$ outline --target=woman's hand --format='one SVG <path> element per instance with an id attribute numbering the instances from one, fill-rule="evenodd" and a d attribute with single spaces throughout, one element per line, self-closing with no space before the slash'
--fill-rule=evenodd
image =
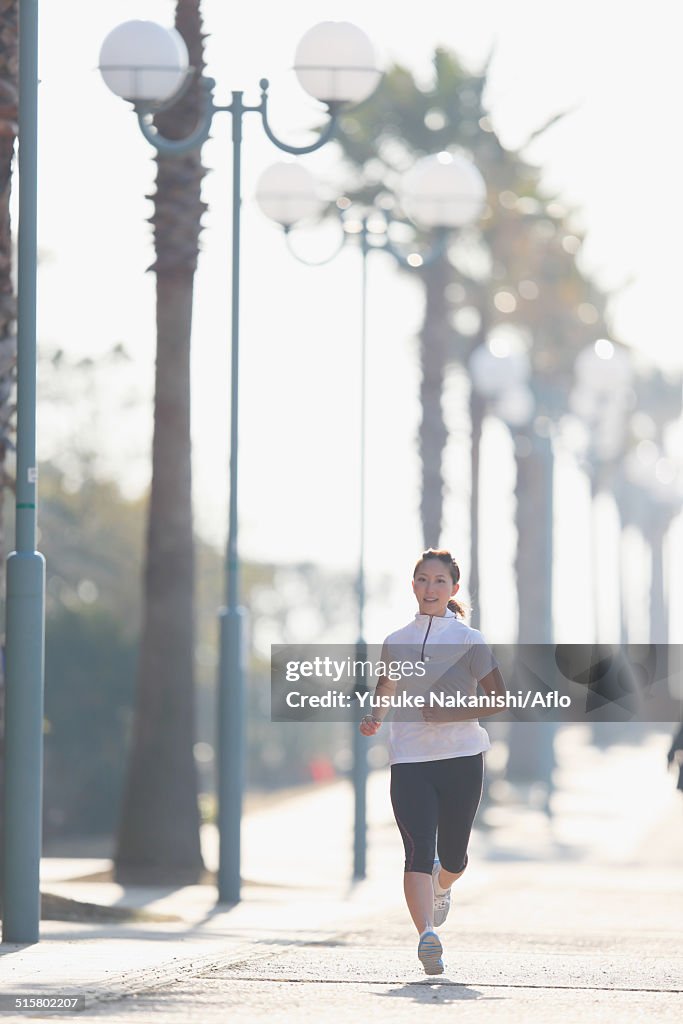
<path id="1" fill-rule="evenodd" d="M 367 736 L 372 736 L 376 734 L 381 726 L 382 722 L 370 715 L 366 715 L 361 720 L 359 728 L 362 735 Z"/>

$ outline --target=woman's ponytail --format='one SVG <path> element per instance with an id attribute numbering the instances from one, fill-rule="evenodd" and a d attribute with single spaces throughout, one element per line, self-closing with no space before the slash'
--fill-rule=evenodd
<path id="1" fill-rule="evenodd" d="M 459 602 L 454 598 L 449 599 L 447 607 L 454 612 L 456 616 L 463 618 L 466 616 L 466 611 L 464 605 Z"/>

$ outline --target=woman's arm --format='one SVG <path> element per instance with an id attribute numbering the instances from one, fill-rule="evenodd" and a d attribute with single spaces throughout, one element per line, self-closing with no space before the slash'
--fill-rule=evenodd
<path id="1" fill-rule="evenodd" d="M 381 700 L 376 707 L 371 707 L 369 713 L 361 720 L 360 727 L 360 731 L 363 735 L 370 736 L 374 735 L 381 727 L 382 721 L 390 709 L 390 707 L 381 707 Z M 384 696 L 392 697 L 395 693 L 397 688 L 396 682 L 393 682 L 385 676 L 381 676 L 375 688 L 374 696 L 380 698 Z"/>
<path id="2" fill-rule="evenodd" d="M 441 707 L 437 705 L 433 707 L 425 707 L 422 711 L 422 717 L 426 722 L 436 723 L 466 721 L 491 716 L 499 713 L 505 708 L 496 706 L 484 707 L 465 707 L 461 708 L 449 707 Z M 504 698 L 507 691 L 503 678 L 498 668 L 494 668 L 491 672 L 478 681 L 478 685 L 487 696 L 491 696 Z"/>

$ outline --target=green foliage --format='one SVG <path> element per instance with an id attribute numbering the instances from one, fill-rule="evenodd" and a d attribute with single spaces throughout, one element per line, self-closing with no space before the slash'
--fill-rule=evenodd
<path id="1" fill-rule="evenodd" d="M 396 65 L 388 70 L 376 92 L 362 106 L 343 118 L 339 140 L 349 160 L 359 166 L 379 156 L 389 170 L 401 170 L 401 150 L 396 147 L 396 141 L 405 143 L 404 156 L 410 160 L 415 154 L 437 152 L 457 142 L 464 142 L 476 134 L 476 119 L 484 113 L 479 109 L 484 79 L 469 75 L 454 55 L 444 50 L 437 50 L 434 59 L 435 76 L 433 88 L 421 89 L 409 69 Z M 429 127 L 428 113 L 442 114 L 443 126 L 438 128 Z"/>
<path id="2" fill-rule="evenodd" d="M 90 608 L 79 610 L 60 607 L 48 618 L 46 630 L 44 823 L 46 840 L 57 834 L 98 835 L 111 833 L 116 826 L 126 754 L 132 718 L 134 670 L 136 645 L 124 632 L 121 622 L 109 611 Z"/>
<path id="3" fill-rule="evenodd" d="M 132 726 L 145 520 L 145 499 L 124 500 L 114 482 L 90 478 L 74 491 L 65 476 L 52 465 L 40 466 L 40 545 L 47 563 L 45 838 L 61 835 L 110 834 L 115 825 Z M 310 762 L 348 744 L 336 726 L 276 723 L 270 721 L 269 643 L 301 641 L 302 615 L 307 629 L 322 637 L 334 630 L 339 638 L 352 613 L 352 583 L 345 575 L 332 576 L 311 566 L 286 567 L 256 563 L 243 564 L 243 597 L 250 614 L 253 656 L 249 675 L 247 777 L 250 787 L 269 789 L 310 780 Z M 217 650 L 217 610 L 223 600 L 224 568 L 223 553 L 197 537 L 197 663 L 198 740 L 215 745 L 215 693 Z M 214 787 L 213 764 L 200 764 L 202 790 L 209 793 Z"/>
<path id="4" fill-rule="evenodd" d="M 45 726 L 45 836 L 48 841 L 64 836 L 111 835 L 115 829 L 133 720 L 146 499 L 124 500 L 114 482 L 88 478 L 77 490 L 54 465 L 40 466 L 39 546 L 47 558 L 47 587 Z M 249 676 L 247 778 L 251 788 L 270 789 L 311 780 L 311 762 L 327 758 L 330 764 L 349 744 L 342 726 L 318 724 L 270 722 L 269 644 L 300 641 L 303 635 L 346 639 L 346 629 L 352 615 L 353 593 L 350 579 L 344 574 L 332 575 L 313 567 L 246 563 L 243 567 L 243 598 L 249 611 L 253 653 Z M 215 745 L 217 610 L 223 600 L 224 567 L 223 553 L 197 537 L 197 663 L 198 740 Z M 212 792 L 215 784 L 213 763 L 200 763 L 202 791 Z M 7 502 L 7 514 L 12 530 L 13 503 Z"/>
<path id="5" fill-rule="evenodd" d="M 142 571 L 145 499 L 130 501 L 123 498 L 114 482 L 89 478 L 75 491 L 67 487 L 64 475 L 52 466 L 43 464 L 40 468 L 39 545 L 47 559 L 47 614 L 49 618 L 64 608 L 82 611 L 92 605 L 109 613 L 129 638 L 137 636 L 140 618 L 140 589 Z"/>

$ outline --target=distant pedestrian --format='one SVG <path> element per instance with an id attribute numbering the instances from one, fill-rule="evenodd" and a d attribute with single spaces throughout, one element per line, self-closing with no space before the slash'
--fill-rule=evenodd
<path id="1" fill-rule="evenodd" d="M 417 954 L 427 975 L 443 974 L 442 943 L 435 929 L 444 923 L 450 909 L 451 884 L 463 874 L 468 862 L 467 849 L 473 822 L 481 799 L 483 779 L 483 752 L 491 747 L 487 733 L 478 723 L 478 718 L 498 713 L 499 707 L 459 707 L 436 704 L 429 694 L 459 691 L 473 698 L 479 685 L 487 696 L 505 697 L 505 685 L 495 659 L 480 632 L 464 623 L 464 607 L 453 598 L 459 589 L 460 570 L 449 551 L 429 549 L 423 553 L 414 569 L 412 586 L 419 608 L 414 620 L 385 639 L 382 660 L 385 664 L 401 664 L 403 695 L 420 692 L 427 700 L 422 711 L 405 712 L 396 697 L 397 683 L 384 674 L 376 686 L 372 711 L 360 723 L 361 734 L 371 737 L 379 730 L 389 707 L 377 706 L 378 699 L 398 703 L 390 725 L 391 801 L 405 849 L 404 893 L 408 909 L 419 934 Z M 417 668 L 406 677 L 405 664 L 411 652 Z M 421 664 L 424 675 L 420 676 L 416 670 Z"/>

